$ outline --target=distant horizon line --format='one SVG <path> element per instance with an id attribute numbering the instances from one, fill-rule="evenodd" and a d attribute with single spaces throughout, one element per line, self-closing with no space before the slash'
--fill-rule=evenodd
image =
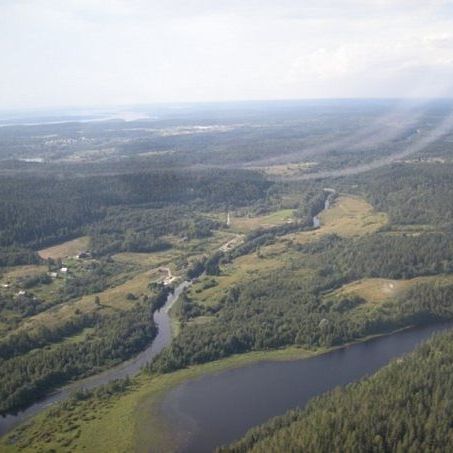
<path id="1" fill-rule="evenodd" d="M 80 113 L 84 111 L 92 112 L 104 110 L 119 110 L 140 109 L 166 107 L 174 108 L 181 107 L 225 105 L 244 104 L 252 105 L 255 104 L 278 103 L 304 103 L 311 102 L 315 103 L 338 102 L 398 102 L 410 104 L 415 103 L 448 102 L 453 102 L 453 96 L 451 97 L 348 97 L 314 98 L 278 98 L 227 100 L 193 101 L 158 101 L 152 102 L 108 104 L 46 106 L 28 107 L 5 107 L 0 108 L 0 116 L 9 114 L 30 113 L 42 113 L 49 112 L 60 113 L 73 111 Z"/>

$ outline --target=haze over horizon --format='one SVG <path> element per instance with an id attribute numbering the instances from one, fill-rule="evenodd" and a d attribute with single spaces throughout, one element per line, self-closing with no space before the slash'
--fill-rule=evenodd
<path id="1" fill-rule="evenodd" d="M 371 0 L 364 3 L 357 0 L 308 0 L 302 3 L 291 0 L 275 2 L 262 0 L 208 2 L 172 0 L 164 2 L 137 0 L 68 0 L 63 3 L 52 0 L 3 0 L 0 5 L 0 26 L 3 32 L 0 41 L 0 104 L 3 109 L 41 108 L 45 107 L 130 105 L 155 103 L 290 99 L 346 98 L 412 98 L 451 97 L 453 74 L 453 2 L 449 0 Z"/>

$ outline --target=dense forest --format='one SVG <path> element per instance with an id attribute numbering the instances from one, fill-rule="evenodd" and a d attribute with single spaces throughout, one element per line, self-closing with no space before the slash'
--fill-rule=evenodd
<path id="1" fill-rule="evenodd" d="M 125 235 L 125 215 L 112 214 L 107 208 L 116 206 L 126 207 L 141 206 L 145 208 L 162 208 L 169 205 L 193 203 L 200 209 L 225 208 L 229 206 L 243 206 L 264 198 L 271 184 L 259 174 L 247 171 L 235 170 L 227 171 L 223 170 L 190 172 L 165 170 L 157 172 L 111 175 L 60 178 L 40 176 L 14 177 L 2 177 L 0 187 L 0 262 L 11 262 L 15 246 L 25 245 L 37 249 L 79 235 L 87 225 L 102 221 L 92 231 L 100 231 L 104 234 L 113 234 L 119 229 Z M 136 231 L 145 230 L 146 236 L 143 247 L 162 233 L 162 228 L 153 224 L 161 216 L 160 223 L 165 222 L 165 214 L 162 210 L 139 212 L 131 210 L 129 223 Z M 122 238 L 120 248 L 134 247 L 138 239 Z M 28 262 L 33 259 L 19 250 L 17 261 Z M 178 217 L 177 207 L 167 208 L 167 216 Z M 190 231 L 190 225 L 180 221 L 178 231 Z M 101 251 L 106 240 L 101 238 L 97 244 Z M 210 228 L 196 223 L 195 227 L 202 231 Z"/>
<path id="2" fill-rule="evenodd" d="M 356 296 L 341 296 L 329 297 L 324 290 L 337 284 L 336 278 L 316 276 L 313 281 L 301 279 L 294 270 L 287 268 L 233 287 L 217 306 L 207 308 L 195 303 L 187 296 L 183 298 L 179 315 L 183 321 L 202 315 L 213 316 L 211 321 L 201 326 L 187 324 L 168 348 L 149 367 L 151 371 L 169 372 L 179 368 L 253 350 L 263 350 L 295 345 L 311 348 L 336 346 L 369 335 L 387 332 L 406 326 L 453 318 L 453 285 L 420 284 L 402 296 L 375 309 L 370 309 L 364 300 Z"/>
<path id="3" fill-rule="evenodd" d="M 395 165 L 388 168 L 378 170 L 371 175 L 356 177 L 356 181 L 365 191 L 373 206 L 388 213 L 392 224 L 408 225 L 413 224 L 431 225 L 429 224 L 444 225 L 451 224 L 453 217 L 453 187 L 451 179 L 453 168 L 451 163 L 424 165 L 419 165 L 415 163 L 411 165 Z"/>
<path id="4" fill-rule="evenodd" d="M 433 275 L 441 273 L 449 273 L 453 271 L 453 231 L 448 231 L 441 232 L 425 233 L 414 236 L 378 234 L 352 239 L 344 239 L 335 235 L 327 236 L 318 242 L 298 246 L 299 252 L 311 254 L 320 258 L 322 267 L 319 273 L 333 275 L 337 275 L 339 280 L 350 281 L 366 277 L 376 277 L 400 279 L 405 278 L 411 278 L 422 275 Z"/>
<path id="5" fill-rule="evenodd" d="M 453 407 L 451 403 L 453 396 L 453 334 L 449 332 L 438 336 L 418 348 L 415 352 L 404 358 L 395 361 L 368 379 L 348 386 L 312 400 L 304 410 L 294 410 L 248 432 L 244 438 L 232 446 L 218 449 L 222 452 L 280 452 L 284 451 L 329 452 L 442 452 L 453 450 Z"/>

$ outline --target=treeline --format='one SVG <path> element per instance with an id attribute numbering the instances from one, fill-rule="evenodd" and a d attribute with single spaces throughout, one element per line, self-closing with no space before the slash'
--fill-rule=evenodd
<path id="1" fill-rule="evenodd" d="M 368 379 L 331 392 L 326 395 L 313 399 L 304 410 L 294 410 L 281 417 L 277 417 L 265 424 L 249 431 L 239 442 L 217 451 L 226 453 L 299 451 L 327 453 L 334 452 L 443 452 L 453 450 L 453 406 L 450 402 L 453 398 L 453 334 L 449 332 L 436 337 L 402 360 L 395 361 Z"/>
<path id="2" fill-rule="evenodd" d="M 79 378 L 120 362 L 128 358 L 145 347 L 156 335 L 157 329 L 153 323 L 149 313 L 136 309 L 128 312 L 115 314 L 98 325 L 90 339 L 85 342 L 56 345 L 50 349 L 42 349 L 1 362 L 0 373 L 0 413 L 5 413 L 25 407 L 32 403 L 50 391 L 72 379 Z"/>
<path id="3" fill-rule="evenodd" d="M 104 255 L 122 252 L 140 252 L 147 253 L 165 250 L 172 246 L 160 236 L 173 235 L 189 239 L 201 238 L 211 236 L 213 231 L 221 227 L 221 223 L 198 213 L 196 208 L 177 204 L 158 208 L 150 208 L 146 206 L 138 207 L 117 207 L 109 208 L 105 217 L 88 228 L 88 233 L 92 239 L 90 246 L 93 253 L 97 255 Z"/>
<path id="4" fill-rule="evenodd" d="M 243 206 L 263 198 L 271 185 L 261 174 L 239 170 L 179 171 L 162 170 L 155 172 L 77 177 L 70 176 L 63 179 L 47 176 L 2 176 L 0 183 L 0 247 L 15 245 L 24 245 L 34 248 L 40 248 L 75 236 L 81 233 L 82 227 L 104 218 L 106 208 L 114 206 L 127 206 L 147 204 L 153 204 L 157 207 L 177 203 L 197 203 L 206 207 Z"/>
<path id="5" fill-rule="evenodd" d="M 0 267 L 23 265 L 38 264 L 42 261 L 38 254 L 32 250 L 16 246 L 10 246 L 4 247 L 0 246 Z"/>
<path id="6" fill-rule="evenodd" d="M 0 413 L 4 414 L 27 406 L 57 387 L 71 380 L 83 377 L 125 360 L 146 347 L 154 338 L 157 333 L 157 328 L 153 320 L 153 312 L 164 304 L 170 289 L 162 287 L 158 295 L 138 301 L 132 309 L 105 315 L 96 314 L 79 316 L 58 329 L 49 329 L 43 328 L 32 335 L 25 332 L 15 335 L 1 344 L 0 373 Z M 83 341 L 54 343 L 79 332 L 90 326 L 94 330 L 87 334 Z M 45 344 L 52 344 L 51 348 L 44 348 Z"/>
<path id="7" fill-rule="evenodd" d="M 368 173 L 366 175 L 349 178 L 345 183 L 349 186 L 357 183 L 358 190 L 365 193 L 372 205 L 378 210 L 388 213 L 391 223 L 407 225 L 414 224 L 432 224 L 439 225 L 450 224 L 453 217 L 453 188 L 451 177 L 453 170 L 453 165 L 447 162 L 442 164 L 398 164 Z"/>
<path id="8" fill-rule="evenodd" d="M 422 275 L 433 275 L 453 272 L 453 231 L 445 231 L 441 233 L 425 233 L 414 236 L 408 236 L 385 234 L 376 234 L 354 239 L 343 239 L 336 236 L 329 236 L 316 243 L 302 245 L 297 248 L 304 253 L 319 253 L 322 258 L 323 267 L 322 272 L 326 274 L 339 274 L 349 281 L 365 277 L 378 277 L 398 279 L 411 278 Z"/>
<path id="9" fill-rule="evenodd" d="M 207 362 L 234 354 L 255 350 L 264 350 L 296 345 L 312 348 L 336 346 L 369 335 L 388 332 L 406 326 L 453 318 L 453 285 L 420 285 L 406 295 L 386 303 L 382 307 L 361 309 L 367 301 L 354 296 L 332 298 L 324 295 L 324 288 L 335 284 L 334 277 L 315 277 L 315 282 L 299 279 L 291 268 L 284 268 L 247 283 L 233 287 L 217 306 L 206 309 L 186 298 L 182 303 L 180 316 L 183 321 L 202 315 L 213 315 L 210 322 L 200 325 L 187 324 L 169 347 L 150 365 L 149 370 L 155 372 L 168 372 L 191 365 Z"/>
<path id="10" fill-rule="evenodd" d="M 60 341 L 67 337 L 81 332 L 84 328 L 93 327 L 102 323 L 102 317 L 97 313 L 89 313 L 76 316 L 59 326 L 50 328 L 46 326 L 42 325 L 36 331 L 31 333 L 25 330 L 20 331 L 9 335 L 0 341 L 0 360 L 6 360 L 28 352 L 34 349 L 40 348 Z"/>

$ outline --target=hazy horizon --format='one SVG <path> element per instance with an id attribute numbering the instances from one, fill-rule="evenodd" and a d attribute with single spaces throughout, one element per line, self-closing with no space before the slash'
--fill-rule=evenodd
<path id="1" fill-rule="evenodd" d="M 8 117 L 10 115 L 56 114 L 68 115 L 92 114 L 96 112 L 110 112 L 114 111 L 135 112 L 143 111 L 148 112 L 153 109 L 171 109 L 175 110 L 194 109 L 202 107 L 221 107 L 233 106 L 236 108 L 245 108 L 257 105 L 262 105 L 307 104 L 348 103 L 377 103 L 398 104 L 402 107 L 419 106 L 440 103 L 453 103 L 453 94 L 452 96 L 434 97 L 413 97 L 409 98 L 399 97 L 347 97 L 303 98 L 276 98 L 223 100 L 189 101 L 182 101 L 178 102 L 174 101 L 149 102 L 126 104 L 103 104 L 93 105 L 87 104 L 48 105 L 29 107 L 18 107 L 2 108 L 0 105 L 0 116 Z"/>
<path id="2" fill-rule="evenodd" d="M 453 2 L 449 0 L 370 0 L 366 2 L 355 0 L 308 0 L 302 3 L 292 0 L 275 2 L 254 0 L 207 3 L 200 0 L 170 0 L 166 2 L 135 0 L 69 0 L 63 3 L 52 0 L 4 0 L 0 6 L 0 26 L 3 32 L 0 42 L 0 104 L 2 109 L 68 108 L 89 107 L 99 108 L 143 104 L 323 99 L 430 98 L 452 97 L 453 72 Z"/>

